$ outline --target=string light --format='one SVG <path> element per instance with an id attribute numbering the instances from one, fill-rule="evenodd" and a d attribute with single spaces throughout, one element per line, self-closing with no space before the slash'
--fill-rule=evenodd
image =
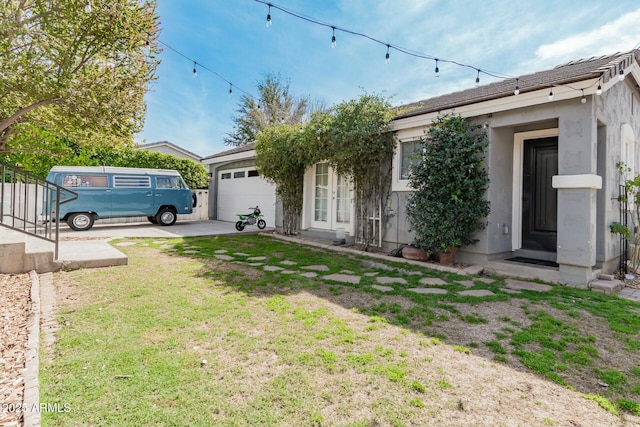
<path id="1" fill-rule="evenodd" d="M 480 83 L 480 76 L 479 78 L 480 72 L 482 70 L 478 69 L 477 70 L 477 76 L 475 82 L 475 86 L 478 87 Z"/>
<path id="2" fill-rule="evenodd" d="M 230 83 L 229 94 L 229 96 L 232 96 L 233 94 L 233 84 Z"/>
<path id="3" fill-rule="evenodd" d="M 337 47 L 336 46 L 335 27 L 332 27 L 332 34 L 331 47 L 333 48 Z"/>
<path id="4" fill-rule="evenodd" d="M 601 95 L 602 93 L 602 88 L 600 82 L 601 81 L 599 81 L 596 92 L 597 95 Z"/>
<path id="5" fill-rule="evenodd" d="M 389 51 L 390 45 L 387 44 L 387 50 L 385 58 L 386 64 L 389 64 L 390 62 L 390 55 Z"/>
<path id="6" fill-rule="evenodd" d="M 554 97 L 552 88 L 551 87 L 548 95 L 548 97 L 549 101 L 553 101 Z"/>
<path id="7" fill-rule="evenodd" d="M 582 92 L 581 103 L 584 104 L 588 101 L 587 100 L 584 93 L 584 89 L 582 89 Z"/>
<path id="8" fill-rule="evenodd" d="M 270 11 L 272 6 L 272 4 L 268 3 L 268 12 L 266 20 L 266 28 L 271 27 L 272 23 Z"/>
<path id="9" fill-rule="evenodd" d="M 196 67 L 197 63 L 198 62 L 194 61 L 193 70 L 193 77 L 197 77 L 197 72 Z"/>
<path id="10" fill-rule="evenodd" d="M 436 57 L 435 62 L 435 77 L 439 77 L 440 75 L 438 64 L 438 60 Z"/>
<path id="11" fill-rule="evenodd" d="M 621 68 L 619 72 L 619 73 L 618 77 L 619 81 L 623 81 L 625 78 L 624 70 Z"/>
<path id="12" fill-rule="evenodd" d="M 519 95 L 520 91 L 519 84 L 519 80 L 520 79 L 516 78 L 516 85 L 514 91 L 514 95 Z"/>

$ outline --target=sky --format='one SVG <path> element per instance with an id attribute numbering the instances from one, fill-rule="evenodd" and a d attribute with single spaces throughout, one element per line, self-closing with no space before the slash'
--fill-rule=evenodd
<path id="1" fill-rule="evenodd" d="M 233 148 L 224 144 L 224 136 L 233 131 L 233 118 L 237 113 L 243 92 L 257 96 L 256 86 L 269 74 L 280 75 L 294 97 L 304 96 L 328 106 L 355 99 L 365 93 L 386 95 L 395 106 L 474 87 L 477 69 L 512 77 L 548 69 L 572 60 L 629 51 L 640 45 L 640 5 L 637 0 L 620 0 L 609 2 L 597 0 L 276 0 L 269 3 L 328 25 L 327 27 L 305 21 L 275 8 L 271 9 L 272 26 L 266 27 L 268 6 L 255 0 L 157 0 L 161 24 L 160 40 L 164 45 L 157 76 L 145 98 L 147 109 L 144 130 L 135 137 L 139 143 L 168 141 L 203 157 Z M 389 64 L 385 59 L 388 44 L 431 57 L 455 61 L 471 68 L 439 62 L 440 77 L 435 76 L 435 61 L 404 54 L 391 48 Z M 480 85 L 497 79 L 480 73 Z M 336 27 L 336 48 L 331 48 L 332 26 Z M 344 32 L 339 29 L 363 34 L 383 43 Z M 192 75 L 195 61 L 197 76 Z"/>

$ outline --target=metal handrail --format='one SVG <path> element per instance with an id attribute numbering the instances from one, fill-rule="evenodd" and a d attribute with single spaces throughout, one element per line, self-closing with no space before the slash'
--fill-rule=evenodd
<path id="1" fill-rule="evenodd" d="M 59 249 L 59 223 L 56 216 L 59 211 L 60 205 L 77 199 L 77 193 L 13 166 L 0 162 L 0 225 L 54 243 L 55 248 L 54 255 L 58 261 Z"/>

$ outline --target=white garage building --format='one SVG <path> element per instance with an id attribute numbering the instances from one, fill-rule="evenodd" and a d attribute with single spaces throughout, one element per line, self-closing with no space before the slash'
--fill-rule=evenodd
<path id="1" fill-rule="evenodd" d="M 276 210 L 276 186 L 260 176 L 255 165 L 255 155 L 254 144 L 249 144 L 234 148 L 202 159 L 202 163 L 207 167 L 211 178 L 209 188 L 209 219 L 233 222 L 237 221 L 237 214 L 246 214 L 250 212 L 249 208 L 258 205 L 262 212 L 269 227 L 275 226 Z"/>

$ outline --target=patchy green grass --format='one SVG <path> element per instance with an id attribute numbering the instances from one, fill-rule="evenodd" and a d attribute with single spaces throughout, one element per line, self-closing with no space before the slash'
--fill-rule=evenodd
<path id="1" fill-rule="evenodd" d="M 41 373 L 41 401 L 70 403 L 71 413 L 43 413 L 46 425 L 371 425 L 374 421 L 383 425 L 420 424 L 440 394 L 456 388 L 446 372 L 437 370 L 429 382 L 417 376 L 417 363 L 429 365 L 432 357 L 424 353 L 417 359 L 413 351 L 430 352 L 447 343 L 453 351 L 481 356 L 507 365 L 514 362 L 547 379 L 578 390 L 612 412 L 637 413 L 640 400 L 640 366 L 631 364 L 640 348 L 639 304 L 589 291 L 555 286 L 551 292 L 524 291 L 515 295 L 503 293 L 504 279 L 496 276 L 490 285 L 476 280 L 476 288 L 490 290 L 497 295 L 482 298 L 457 295 L 466 276 L 396 262 L 392 258 L 381 260 L 298 245 L 256 235 L 174 239 L 175 250 L 160 263 L 155 260 L 163 243 L 146 238 L 127 250 L 130 267 L 62 273 L 78 300 L 61 308 L 58 319 L 61 323 L 53 361 L 45 357 Z M 329 417 L 318 409 L 332 404 L 342 415 L 360 411 L 352 397 L 366 386 L 374 395 L 368 402 L 370 417 Z M 427 276 L 446 280 L 447 294 L 424 295 L 406 291 Z M 296 270 L 303 266 L 322 265 L 329 267 L 316 278 L 264 270 L 264 265 Z M 316 295 L 362 319 L 361 327 L 332 311 L 327 304 L 310 303 L 302 294 Z M 384 294 L 371 288 L 377 277 L 364 274 L 403 278 L 407 284 L 393 283 L 394 290 Z M 361 276 L 359 284 L 325 283 L 322 276 L 337 273 Z M 396 347 L 407 335 L 386 336 L 399 326 L 417 336 L 414 349 Z M 591 333 L 586 319 L 600 319 L 608 329 L 606 337 Z M 513 313 L 485 310 L 490 305 L 512 302 Z M 468 327 L 487 335 L 474 341 L 460 332 Z M 594 378 L 609 385 L 606 389 L 590 388 Z M 218 259 L 219 255 L 234 256 L 235 262 Z M 184 253 L 197 246 L 199 254 Z M 371 390 L 389 390 L 380 395 Z"/>

